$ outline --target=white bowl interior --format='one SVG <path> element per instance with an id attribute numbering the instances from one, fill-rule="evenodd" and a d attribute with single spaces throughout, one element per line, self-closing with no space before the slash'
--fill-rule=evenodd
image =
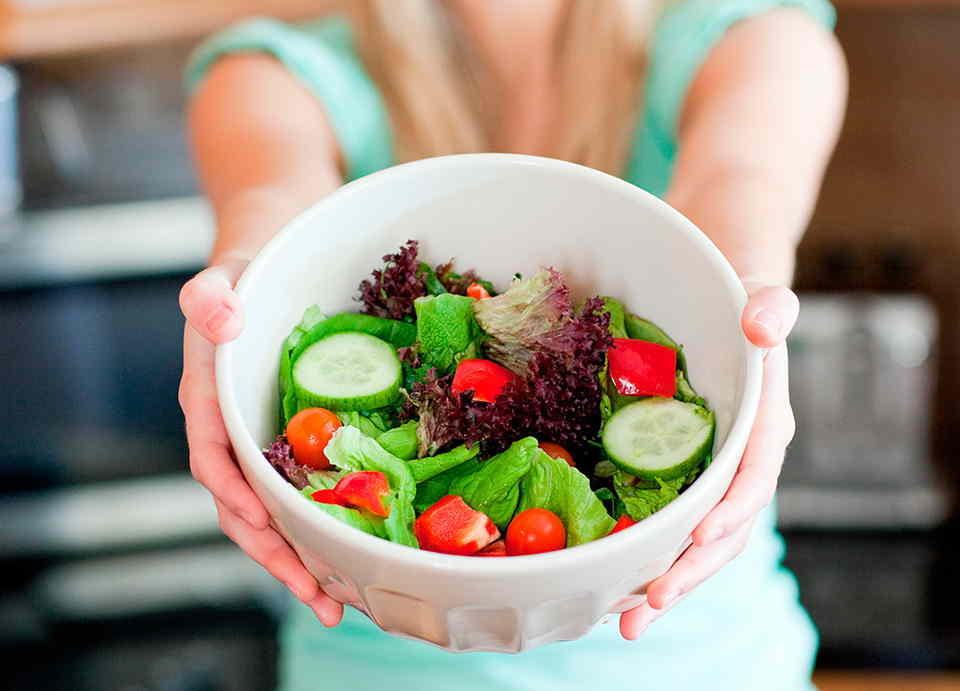
<path id="1" fill-rule="evenodd" d="M 516 271 L 528 276 L 542 266 L 552 266 L 564 273 L 577 299 L 597 294 L 618 297 L 632 311 L 660 325 L 685 348 L 692 382 L 717 414 L 717 449 L 724 442 L 744 391 L 744 341 L 739 325 L 740 305 L 730 299 L 729 277 L 704 245 L 710 242 L 677 214 L 652 197 L 604 175 L 604 184 L 591 184 L 594 171 L 536 158 L 480 155 L 467 167 L 459 157 L 428 161 L 397 169 L 388 177 L 373 176 L 347 188 L 295 221 L 281 240 L 268 248 L 253 290 L 249 273 L 240 284 L 248 326 L 232 347 L 236 402 L 254 442 L 267 446 L 277 431 L 277 362 L 281 342 L 309 305 L 317 303 L 326 314 L 358 310 L 357 286 L 380 262 L 380 257 L 412 238 L 420 241 L 422 257 L 435 264 L 453 257 L 460 269 L 474 268 L 502 290 Z"/>

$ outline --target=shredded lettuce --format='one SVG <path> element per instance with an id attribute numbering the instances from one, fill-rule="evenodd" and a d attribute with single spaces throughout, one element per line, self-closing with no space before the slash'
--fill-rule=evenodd
<path id="1" fill-rule="evenodd" d="M 601 501 L 590 487 L 589 479 L 578 470 L 568 465 L 565 461 L 551 457 L 538 448 L 535 453 L 530 470 L 521 482 L 521 496 L 518 511 L 534 508 L 545 508 L 556 514 L 566 526 L 568 547 L 592 541 L 607 535 L 614 526 L 614 522 Z"/>
<path id="2" fill-rule="evenodd" d="M 419 547 L 413 532 L 414 511 L 413 502 L 416 491 L 416 484 L 407 463 L 384 450 L 376 441 L 351 425 L 339 428 L 325 448 L 328 459 L 338 468 L 351 472 L 368 470 L 384 472 L 391 488 L 387 500 L 389 515 L 384 521 L 384 528 L 387 538 L 392 541 L 414 547 Z"/>

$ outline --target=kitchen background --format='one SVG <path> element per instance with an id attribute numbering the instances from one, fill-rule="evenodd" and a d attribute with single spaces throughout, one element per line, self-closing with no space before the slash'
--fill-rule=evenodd
<path id="1" fill-rule="evenodd" d="M 220 535 L 209 497 L 186 473 L 186 450 L 177 400 L 182 322 L 177 305 L 178 287 L 201 265 L 211 238 L 211 220 L 197 193 L 185 146 L 180 75 L 186 55 L 199 37 L 242 16 L 260 12 L 291 19 L 314 15 L 331 0 L 100 0 L 0 1 L 0 56 L 12 69 L 0 72 L 0 367 L 0 645 L 7 689 L 237 691 L 272 688 L 276 622 L 284 600 L 269 578 Z M 785 466 L 779 499 L 788 557 L 822 637 L 818 679 L 823 689 L 960 689 L 960 463 L 960 319 L 960 232 L 960 0 L 839 0 L 839 34 L 850 62 L 851 92 L 847 123 L 797 268 L 803 311 L 792 345 L 792 380 L 799 431 Z"/>

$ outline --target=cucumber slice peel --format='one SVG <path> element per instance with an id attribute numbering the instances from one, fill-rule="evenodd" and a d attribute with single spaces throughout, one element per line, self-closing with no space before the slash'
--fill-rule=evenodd
<path id="1" fill-rule="evenodd" d="M 340 332 L 317 341 L 303 351 L 293 366 L 293 381 L 300 408 L 315 406 L 337 411 L 371 410 L 393 403 L 399 397 L 402 369 L 394 347 L 385 341 L 362 332 Z"/>
<path id="2" fill-rule="evenodd" d="M 712 412 L 702 407 L 670 398 L 651 397 L 638 400 L 621 408 L 607 421 L 602 433 L 602 443 L 609 460 L 629 474 L 648 480 L 667 480 L 683 476 L 701 464 L 712 451 L 715 427 L 715 420 Z"/>

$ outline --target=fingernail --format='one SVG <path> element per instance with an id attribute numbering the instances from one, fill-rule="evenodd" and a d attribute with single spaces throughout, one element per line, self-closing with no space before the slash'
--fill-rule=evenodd
<path id="1" fill-rule="evenodd" d="M 774 338 L 778 337 L 782 328 L 782 322 L 777 314 L 769 310 L 761 310 L 754 316 L 754 321 L 763 326 L 770 336 Z"/>
<path id="2" fill-rule="evenodd" d="M 220 305 L 213 313 L 206 322 L 205 326 L 209 332 L 214 333 L 226 324 L 234 314 L 234 311 L 226 305 Z"/>

